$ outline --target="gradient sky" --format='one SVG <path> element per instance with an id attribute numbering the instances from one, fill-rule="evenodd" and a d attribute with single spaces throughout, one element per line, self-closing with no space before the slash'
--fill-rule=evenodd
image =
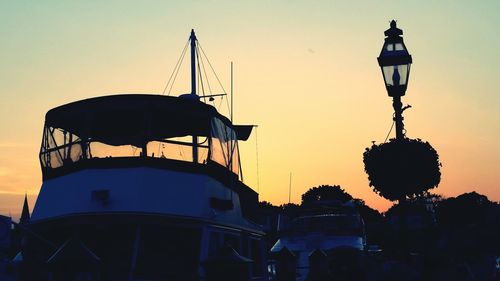
<path id="1" fill-rule="evenodd" d="M 413 60 L 408 91 L 402 102 L 414 106 L 405 112 L 406 136 L 428 140 L 439 153 L 443 164 L 441 183 L 433 192 L 453 196 L 474 190 L 496 201 L 500 200 L 499 182 L 500 136 L 500 70 L 500 1 L 215 1 L 0 1 L 0 214 L 17 214 L 21 211 L 22 194 L 29 193 L 32 204 L 41 184 L 38 156 L 44 115 L 49 108 L 80 99 L 118 93 L 157 93 L 161 92 L 193 27 L 225 87 L 229 90 L 229 64 L 234 61 L 235 123 L 258 124 L 259 185 L 257 183 L 255 134 L 241 147 L 245 182 L 260 193 L 260 199 L 280 204 L 288 201 L 289 172 L 292 173 L 292 202 L 299 203 L 301 194 L 311 187 L 323 184 L 339 184 L 354 196 L 362 198 L 371 206 L 384 211 L 392 204 L 373 193 L 363 169 L 362 152 L 372 141 L 383 142 L 392 122 L 392 103 L 386 92 L 376 59 L 383 44 L 383 31 L 387 29 L 392 18 L 397 20 Z M 189 92 L 188 68 L 185 63 L 173 91 L 174 95 Z M 222 112 L 227 114 L 227 108 L 223 102 Z"/>

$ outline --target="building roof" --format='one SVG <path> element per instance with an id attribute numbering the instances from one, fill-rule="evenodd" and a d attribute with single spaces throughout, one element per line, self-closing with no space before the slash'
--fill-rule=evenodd
<path id="1" fill-rule="evenodd" d="M 20 219 L 20 223 L 22 224 L 26 224 L 29 223 L 30 219 L 29 205 L 28 204 L 27 196 L 25 193 L 25 197 L 22 211 Z"/>

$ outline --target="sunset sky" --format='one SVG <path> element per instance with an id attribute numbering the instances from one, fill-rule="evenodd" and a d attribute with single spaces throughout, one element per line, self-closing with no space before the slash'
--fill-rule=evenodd
<path id="1" fill-rule="evenodd" d="M 413 106 L 405 112 L 406 136 L 428 140 L 438 152 L 443 165 L 441 183 L 433 192 L 449 197 L 474 190 L 496 201 L 500 201 L 500 144 L 500 64 L 500 1 L 216 1 L 0 1 L 0 214 L 18 216 L 24 193 L 28 193 L 32 206 L 42 184 L 38 155 L 45 112 L 54 107 L 80 99 L 119 93 L 161 93 L 193 28 L 227 91 L 230 87 L 230 61 L 234 62 L 235 123 L 259 125 L 247 143 L 241 144 L 243 168 L 246 183 L 260 193 L 260 198 L 278 205 L 288 201 L 289 174 L 292 173 L 292 202 L 299 203 L 301 194 L 311 187 L 323 184 L 338 184 L 355 197 L 363 198 L 371 207 L 384 211 L 392 204 L 372 192 L 363 169 L 362 152 L 372 141 L 383 142 L 392 122 L 392 103 L 386 92 L 377 60 L 390 19 L 396 19 L 413 60 L 408 90 L 402 102 Z M 172 91 L 173 95 L 190 92 L 189 71 L 186 59 Z M 256 140 L 258 140 L 259 176 L 257 181 Z M 225 100 L 220 110 L 228 116 Z"/>

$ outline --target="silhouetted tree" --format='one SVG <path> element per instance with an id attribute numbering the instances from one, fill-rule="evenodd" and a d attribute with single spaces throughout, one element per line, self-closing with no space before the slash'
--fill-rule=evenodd
<path id="1" fill-rule="evenodd" d="M 360 199 L 353 199 L 354 206 L 357 211 L 363 220 L 365 224 L 366 236 L 368 244 L 373 244 L 380 245 L 384 244 L 386 233 L 386 227 L 385 220 L 381 213 L 365 204 L 364 200 Z"/>
<path id="2" fill-rule="evenodd" d="M 321 201 L 332 201 L 336 200 L 342 203 L 348 202 L 354 198 L 342 189 L 339 185 L 329 186 L 331 185 L 319 185 L 321 186 L 311 188 L 302 195 L 302 206 L 308 205 L 314 202 Z"/>
<path id="3" fill-rule="evenodd" d="M 286 203 L 288 204 L 284 204 L 280 207 L 283 209 L 283 214 L 289 217 L 289 218 L 293 218 L 299 215 L 300 214 L 301 206 L 293 203 Z"/>
<path id="4" fill-rule="evenodd" d="M 278 206 L 276 206 L 269 202 L 265 201 L 260 201 L 258 204 L 259 210 L 264 211 L 271 211 L 280 212 L 281 210 L 282 209 Z"/>
<path id="5" fill-rule="evenodd" d="M 426 217 L 431 215 L 431 214 L 421 202 L 408 202 L 408 204 L 395 204 L 388 209 L 384 214 L 387 217 L 396 216 L 407 215 L 420 216 L 424 216 Z"/>
<path id="6" fill-rule="evenodd" d="M 500 204 L 490 201 L 486 196 L 473 192 L 460 195 L 455 198 L 449 198 L 441 201 L 437 206 L 436 210 L 438 223 L 443 234 L 443 242 L 446 254 L 456 258 L 467 260 L 476 260 L 489 255 L 498 253 L 500 250 L 500 218 Z"/>
<path id="7" fill-rule="evenodd" d="M 353 199 L 354 205 L 357 211 L 363 219 L 365 223 L 379 222 L 383 222 L 383 217 L 381 213 L 365 204 L 364 200 L 360 199 Z"/>
<path id="8" fill-rule="evenodd" d="M 495 219 L 493 215 L 490 215 L 498 204 L 491 201 L 485 196 L 473 191 L 469 193 L 465 193 L 454 198 L 449 198 L 441 201 L 437 206 L 437 218 L 439 223 L 443 225 L 458 225 L 462 226 L 483 225 L 490 224 L 494 222 L 498 223 L 499 218 Z M 493 218 L 493 222 L 489 220 Z"/>
<path id="9" fill-rule="evenodd" d="M 364 152 L 363 157 L 366 172 L 371 186 L 376 193 L 391 201 L 404 199 L 408 196 L 414 196 L 419 195 L 428 190 L 435 187 L 439 184 L 441 175 L 439 157 L 436 151 L 428 142 L 424 142 L 419 139 L 410 139 L 406 138 L 402 140 L 393 139 L 389 142 L 378 145 L 374 144 Z"/>

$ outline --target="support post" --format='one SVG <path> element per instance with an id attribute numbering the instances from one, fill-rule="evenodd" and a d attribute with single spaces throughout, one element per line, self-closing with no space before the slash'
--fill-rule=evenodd
<path id="1" fill-rule="evenodd" d="M 404 125 L 403 121 L 404 119 L 402 115 L 403 110 L 402 107 L 401 97 L 400 95 L 397 95 L 393 96 L 393 104 L 394 112 L 395 112 L 393 120 L 395 121 L 396 129 L 396 139 L 399 141 L 404 139 L 404 132 L 403 134 L 404 129 Z"/>

